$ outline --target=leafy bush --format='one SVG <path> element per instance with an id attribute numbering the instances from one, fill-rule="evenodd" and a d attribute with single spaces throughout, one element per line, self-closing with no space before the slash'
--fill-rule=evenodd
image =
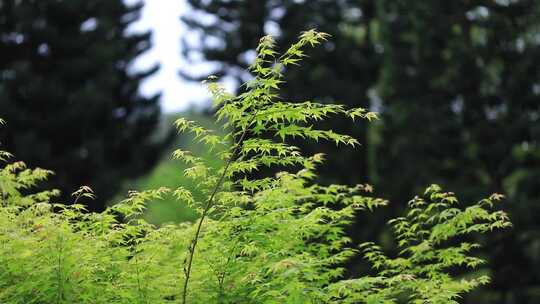
<path id="1" fill-rule="evenodd" d="M 278 90 L 283 81 L 282 73 L 304 58 L 304 46 L 318 44 L 326 38 L 325 34 L 309 30 L 280 57 L 275 53 L 271 37 L 263 38 L 257 50 L 259 54 L 251 68 L 255 78 L 245 84 L 245 93 L 233 97 L 215 82 L 207 82 L 217 108 L 217 119 L 224 121 L 229 131 L 223 137 L 184 118 L 175 121 L 179 130 L 192 132 L 224 161 L 225 166 L 212 166 L 188 151 L 176 150 L 173 156 L 189 164 L 184 174 L 194 181 L 207 200 L 198 202 L 190 191 L 182 187 L 129 193 L 128 198 L 100 213 L 87 213 L 82 202 L 94 196 L 89 188 L 83 187 L 74 193 L 74 203 L 68 206 L 53 203 L 56 191 L 32 193 L 28 190 L 52 173 L 41 169 L 27 169 L 22 162 L 8 163 L 0 172 L 0 303 L 423 303 L 457 303 L 459 296 L 488 281 L 487 277 L 468 274 L 464 270 L 475 268 L 485 261 L 470 253 L 480 245 L 461 241 L 469 234 L 487 232 L 510 225 L 505 213 L 492 208 L 502 195 L 494 195 L 468 207 L 460 207 L 455 196 L 434 185 L 429 187 L 422 198 L 413 198 L 406 216 L 391 221 L 400 250 L 396 257 L 387 256 L 373 242 L 354 247 L 344 230 L 357 214 L 387 204 L 384 200 L 370 197 L 370 185 L 320 185 L 315 182 L 316 168 L 325 159 L 322 154 L 306 156 L 283 140 L 293 136 L 313 140 L 329 140 L 341 145 L 357 145 L 357 141 L 349 136 L 315 128 L 312 123 L 332 115 L 341 115 L 354 119 L 375 119 L 376 115 L 364 109 L 345 109 L 341 106 L 311 102 L 291 103 L 280 100 Z M 194 223 L 154 226 L 142 219 L 146 201 L 158 199 L 169 191 L 181 202 L 198 211 L 199 219 Z M 345 277 L 343 264 L 360 253 L 373 265 L 374 273 L 356 278 Z M 283 170 L 274 175 L 254 178 L 249 174 L 266 166 Z M 1 158 L 5 161 L 10 155 L 2 151 Z M 268 133 L 282 140 L 267 139 Z"/>

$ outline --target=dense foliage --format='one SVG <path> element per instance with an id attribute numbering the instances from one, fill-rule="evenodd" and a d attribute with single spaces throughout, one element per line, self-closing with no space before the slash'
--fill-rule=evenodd
<path id="1" fill-rule="evenodd" d="M 7 303 L 399 303 L 457 303 L 462 295 L 489 281 L 486 276 L 472 275 L 465 271 L 485 262 L 471 252 L 480 245 L 464 241 L 468 236 L 510 226 L 506 214 L 494 205 L 503 197 L 497 194 L 470 205 L 459 205 L 455 196 L 432 184 L 422 196 L 411 199 L 406 215 L 390 221 L 400 253 L 388 256 L 373 242 L 354 247 L 344 231 L 357 214 L 384 205 L 386 201 L 372 197 L 370 185 L 322 185 L 315 182 L 316 168 L 323 163 L 323 154 L 305 155 L 296 147 L 284 143 L 284 138 L 295 137 L 318 141 L 328 140 L 338 145 L 358 145 L 356 139 L 333 131 L 312 127 L 312 122 L 336 115 L 353 119 L 375 119 L 377 115 L 362 108 L 347 109 L 342 106 L 312 102 L 290 103 L 279 98 L 278 89 L 283 83 L 282 72 L 290 70 L 304 55 L 305 46 L 318 44 L 326 38 L 326 34 L 308 31 L 280 57 L 275 51 L 273 39 L 264 37 L 257 50 L 258 55 L 250 70 L 255 76 L 246 86 L 246 92 L 237 96 L 228 95 L 218 83 L 209 82 L 208 86 L 218 107 L 217 115 L 232 131 L 222 136 L 185 119 L 176 120 L 178 130 L 191 132 L 224 160 L 226 165 L 212 166 L 188 151 L 176 150 L 173 155 L 190 165 L 183 173 L 196 182 L 206 201 L 195 200 L 193 194 L 182 185 L 170 190 L 163 188 L 130 194 L 127 199 L 101 213 L 87 213 L 82 204 L 93 198 L 91 190 L 84 186 L 73 194 L 73 205 L 54 204 L 56 191 L 31 193 L 27 191 L 51 173 L 41 169 L 28 169 L 22 162 L 8 162 L 0 171 L 0 302 Z M 140 218 L 147 201 L 160 198 L 166 191 L 172 191 L 180 203 L 188 204 L 201 215 L 195 223 L 153 226 Z M 354 277 L 345 276 L 343 264 L 355 255 L 361 255 L 373 266 L 373 272 Z M 245 178 L 249 172 L 268 166 L 283 169 L 278 174 L 255 179 Z M 273 132 L 278 141 L 257 137 L 261 132 Z M 2 161 L 6 161 L 11 155 L 1 152 Z"/>
<path id="2" fill-rule="evenodd" d="M 157 66 L 143 72 L 133 73 L 130 66 L 139 55 L 150 48 L 150 33 L 132 34 L 127 32 L 127 28 L 138 19 L 142 5 L 127 6 L 122 0 L 101 0 L 97 1 L 75 0 L 66 1 L 48 0 L 33 1 L 27 0 L 2 0 L 0 5 L 0 109 L 2 117 L 10 122 L 10 132 L 2 134 L 2 143 L 11 151 L 23 159 L 31 166 L 42 166 L 54 170 L 55 174 L 47 182 L 52 187 L 59 188 L 64 194 L 63 199 L 67 200 L 71 191 L 81 184 L 91 185 L 99 194 L 90 207 L 97 210 L 102 210 L 107 199 L 115 193 L 124 178 L 138 175 L 149 169 L 159 155 L 161 148 L 159 141 L 152 137 L 160 116 L 158 96 L 147 98 L 139 94 L 139 83 L 157 70 Z"/>
<path id="3" fill-rule="evenodd" d="M 401 213 L 405 201 L 424 184 L 435 182 L 460 192 L 467 200 L 479 197 L 486 190 L 506 193 L 510 202 L 509 211 L 516 223 L 516 228 L 487 246 L 494 272 L 492 290 L 465 302 L 469 303 L 488 302 L 519 304 L 540 302 L 540 255 L 540 226 L 536 216 L 540 211 L 540 68 L 540 41 L 538 37 L 540 22 L 540 2 L 532 0 L 465 0 L 443 1 L 367 0 L 314 1 L 280 0 L 243 1 L 239 0 L 188 0 L 193 9 L 182 18 L 188 26 L 202 33 L 200 43 L 185 43 L 186 55 L 196 61 L 201 60 L 215 63 L 215 74 L 247 79 L 248 75 L 242 72 L 253 52 L 254 40 L 266 33 L 275 34 L 279 50 L 286 48 L 300 30 L 316 27 L 333 35 L 332 43 L 310 54 L 310 75 L 292 71 L 285 76 L 288 84 L 281 92 L 281 96 L 292 101 L 307 98 L 375 109 L 382 117 L 380 124 L 356 124 L 333 119 L 326 121 L 335 130 L 366 139 L 364 148 L 358 150 L 335 148 L 332 144 L 301 145 L 308 151 L 323 151 L 331 155 L 341 155 L 329 159 L 329 166 L 321 169 L 321 180 L 344 183 L 369 182 L 394 204 L 393 214 Z M 357 222 L 353 235 L 360 240 L 381 231 L 383 219 L 377 216 Z"/>

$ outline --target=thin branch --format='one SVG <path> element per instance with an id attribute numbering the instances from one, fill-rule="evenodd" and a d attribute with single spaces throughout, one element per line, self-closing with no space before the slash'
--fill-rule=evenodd
<path id="1" fill-rule="evenodd" d="M 184 287 L 183 285 L 182 303 L 186 304 L 187 293 L 192 267 L 192 263 L 195 251 L 200 235 L 202 224 L 212 206 L 213 206 L 215 196 L 219 191 L 224 181 L 227 172 L 229 167 L 236 157 L 238 153 L 246 135 L 248 133 L 249 127 L 255 119 L 259 110 L 256 110 L 251 119 L 245 128 L 240 138 L 235 147 L 231 156 L 227 162 L 225 167 L 220 177 L 209 198 L 198 223 L 194 237 L 191 242 L 189 249 L 189 254 L 187 262 L 188 263 L 186 268 L 184 268 L 185 276 Z"/>

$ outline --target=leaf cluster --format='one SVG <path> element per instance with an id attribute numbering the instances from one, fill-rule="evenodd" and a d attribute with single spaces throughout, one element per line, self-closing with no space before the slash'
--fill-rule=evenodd
<path id="1" fill-rule="evenodd" d="M 87 212 L 82 201 L 94 198 L 90 188 L 84 186 L 73 194 L 74 203 L 68 206 L 55 203 L 55 190 L 29 194 L 32 187 L 52 173 L 41 169 L 27 169 L 21 162 L 8 163 L 0 171 L 0 302 L 17 303 L 395 303 L 404 300 L 410 303 L 457 303 L 459 296 L 489 281 L 485 276 L 463 276 L 456 268 L 474 269 L 485 261 L 471 253 L 479 244 L 461 241 L 465 236 L 508 227 L 510 223 L 504 212 L 492 209 L 501 197 L 496 195 L 467 207 L 460 207 L 455 196 L 434 185 L 428 188 L 423 198 L 413 199 L 405 216 L 391 221 L 400 250 L 398 257 L 389 257 L 374 242 L 355 247 L 345 231 L 359 212 L 366 212 L 387 204 L 385 200 L 372 197 L 370 185 L 322 185 L 315 182 L 316 170 L 324 161 L 324 154 L 304 155 L 298 148 L 287 143 L 287 139 L 297 137 L 315 141 L 326 140 L 339 145 L 357 146 L 358 141 L 350 136 L 318 128 L 316 123 L 332 115 L 371 120 L 377 115 L 365 109 L 346 109 L 342 106 L 312 102 L 294 103 L 281 100 L 279 94 L 284 72 L 305 57 L 305 47 L 322 43 L 328 35 L 308 30 L 282 55 L 277 55 L 271 36 L 261 39 L 257 57 L 250 69 L 254 76 L 242 94 L 234 97 L 210 79 L 207 83 L 217 108 L 216 119 L 225 122 L 227 133 L 223 136 L 184 118 L 175 122 L 180 132 L 191 132 L 224 160 L 225 166 L 211 166 L 202 158 L 180 149 L 172 155 L 187 164 L 184 175 L 193 180 L 206 200 L 201 201 L 188 189 L 180 185 L 175 189 L 162 188 L 141 192 L 131 192 L 126 199 L 100 213 Z M 141 219 L 147 202 L 161 198 L 167 192 L 173 193 L 179 204 L 187 204 L 200 215 L 195 223 L 154 226 Z M 343 265 L 359 254 L 373 265 L 374 273 L 355 278 L 346 277 Z M 278 174 L 253 178 L 251 173 L 265 167 L 280 169 Z M 273 134 L 275 138 L 259 137 L 263 132 Z M 3 152 L 4 161 L 10 155 Z"/>

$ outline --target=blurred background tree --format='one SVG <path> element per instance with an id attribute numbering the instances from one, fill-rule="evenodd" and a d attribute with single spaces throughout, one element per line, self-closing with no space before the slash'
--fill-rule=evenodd
<path id="1" fill-rule="evenodd" d="M 378 1 L 381 24 L 381 42 L 385 51 L 377 90 L 383 101 L 383 120 L 380 131 L 381 143 L 376 149 L 377 188 L 393 201 L 401 201 L 416 187 L 431 182 L 439 182 L 472 200 L 487 192 L 500 192 L 508 195 L 509 209 L 515 225 L 514 230 L 493 241 L 490 249 L 493 274 L 493 297 L 473 298 L 478 302 L 517 303 L 537 303 L 540 299 L 540 277 L 535 269 L 540 269 L 540 226 L 531 214 L 540 214 L 540 69 L 540 4 L 536 1 L 443 1 L 412 2 L 385 0 Z"/>
<path id="2" fill-rule="evenodd" d="M 140 82 L 157 71 L 158 65 L 144 72 L 130 73 L 128 69 L 135 58 L 150 48 L 150 33 L 126 34 L 126 28 L 138 19 L 142 4 L 128 6 L 121 0 L 72 0 L 68 1 L 46 0 L 2 0 L 0 6 L 0 115 L 10 124 L 9 131 L 2 135 L 3 146 L 31 166 L 38 166 L 53 170 L 56 174 L 50 183 L 64 192 L 62 202 L 70 201 L 69 194 L 81 185 L 90 185 L 97 194 L 97 200 L 89 207 L 94 210 L 102 209 L 107 199 L 111 197 L 125 178 L 139 175 L 151 167 L 158 158 L 164 142 L 153 134 L 161 116 L 157 95 L 149 98 L 141 96 L 138 91 Z"/>
<path id="3" fill-rule="evenodd" d="M 331 34 L 332 38 L 324 49 L 312 52 L 306 66 L 310 74 L 289 72 L 282 99 L 295 101 L 303 97 L 367 107 L 380 112 L 383 118 L 376 124 L 351 124 L 333 120 L 327 127 L 353 134 L 367 143 L 359 153 L 327 146 L 307 147 L 308 151 L 322 150 L 333 156 L 322 172 L 326 181 L 348 183 L 369 182 L 375 185 L 378 193 L 393 202 L 392 213 L 398 213 L 415 192 L 430 183 L 438 183 L 463 195 L 463 199 L 473 200 L 494 191 L 507 194 L 514 228 L 489 245 L 493 282 L 488 288 L 470 296 L 465 303 L 540 303 L 540 224 L 535 217 L 540 214 L 540 61 L 540 3 L 534 0 L 418 1 L 390 0 L 371 1 L 223 0 L 188 0 L 193 10 L 182 18 L 189 27 L 202 33 L 198 45 L 184 42 L 185 56 L 217 63 L 214 75 L 233 77 L 241 81 L 249 77 L 241 72 L 248 64 L 258 40 L 263 34 L 275 35 L 280 46 L 288 45 L 299 31 L 315 28 Z M 362 218 L 354 225 L 352 233 L 358 240 L 373 234 L 385 235 L 379 228 L 389 215 L 385 214 L 372 219 Z M 351 271 L 361 271 L 353 261 Z"/>

